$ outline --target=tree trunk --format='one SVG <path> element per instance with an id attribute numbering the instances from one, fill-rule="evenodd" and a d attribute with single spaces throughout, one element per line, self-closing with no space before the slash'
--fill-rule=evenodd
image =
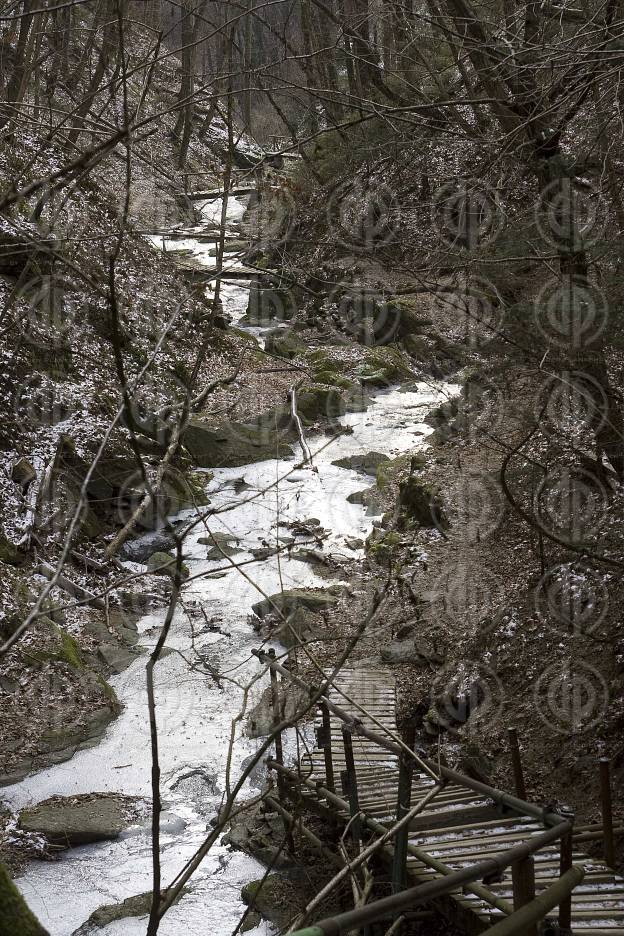
<path id="1" fill-rule="evenodd" d="M 48 932 L 40 923 L 28 907 L 24 899 L 10 877 L 7 869 L 4 864 L 0 863 L 0 905 L 3 911 L 0 915 L 0 936 L 48 936 Z"/>

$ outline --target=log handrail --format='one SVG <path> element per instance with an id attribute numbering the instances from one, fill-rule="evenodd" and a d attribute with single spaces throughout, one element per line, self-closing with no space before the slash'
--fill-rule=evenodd
<path id="1" fill-rule="evenodd" d="M 563 823 L 564 819 L 556 813 L 550 812 L 535 804 L 528 803 L 510 794 L 506 793 L 443 765 L 438 765 L 410 750 L 407 745 L 401 745 L 366 727 L 361 720 L 348 713 L 340 706 L 325 697 L 321 702 L 338 718 L 350 727 L 352 731 L 365 737 L 383 749 L 398 757 L 405 753 L 412 758 L 435 782 L 441 778 L 466 786 L 474 791 L 491 799 L 499 805 L 519 815 L 527 815 L 538 820 L 546 825 L 553 826 Z M 264 664 L 273 669 L 302 689 L 311 693 L 318 692 L 317 688 L 294 674 L 287 668 L 261 650 L 253 649 L 252 653 Z"/>
<path id="2" fill-rule="evenodd" d="M 425 884 L 421 884 L 366 905 L 321 921 L 312 926 L 292 932 L 291 936 L 336 936 L 380 920 L 452 892 L 481 878 L 501 871 L 547 844 L 564 831 L 569 831 L 571 825 L 567 822 L 498 855 Z M 522 932 L 522 928 L 542 918 L 581 882 L 585 869 L 581 866 L 574 866 L 536 899 L 494 926 L 489 932 L 498 936 L 505 936 Z"/>

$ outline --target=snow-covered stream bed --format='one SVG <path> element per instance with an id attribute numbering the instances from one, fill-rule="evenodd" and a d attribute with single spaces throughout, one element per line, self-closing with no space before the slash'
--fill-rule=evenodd
<path id="1" fill-rule="evenodd" d="M 234 568 L 216 577 L 194 577 L 228 565 L 225 561 L 208 561 L 198 538 L 208 534 L 204 525 L 196 527 L 184 546 L 192 578 L 183 588 L 182 603 L 186 609 L 202 604 L 209 622 L 178 609 L 167 645 L 173 649 L 156 666 L 162 793 L 166 808 L 162 824 L 163 883 L 169 882 L 204 839 L 210 819 L 217 813 L 225 786 L 225 773 L 233 719 L 240 711 L 244 685 L 261 670 L 250 650 L 260 642 L 248 621 L 251 605 L 262 597 L 252 583 Z M 448 397 L 449 386 L 419 385 L 408 391 L 379 392 L 366 412 L 345 415 L 341 421 L 354 429 L 351 434 L 312 437 L 313 467 L 292 470 L 302 459 L 298 449 L 293 458 L 216 471 L 208 489 L 212 509 L 230 505 L 232 509 L 208 519 L 208 530 L 230 533 L 241 542 L 235 562 L 251 558 L 250 550 L 275 540 L 277 507 L 282 521 L 316 518 L 331 534 L 324 547 L 329 551 L 355 557 L 359 554 L 345 544 L 345 537 L 366 538 L 374 520 L 361 506 L 347 503 L 346 496 L 369 485 L 370 478 L 330 463 L 342 456 L 374 450 L 391 456 L 423 446 L 429 427 L 422 422 L 429 408 Z M 115 841 L 71 849 L 57 862 L 32 863 L 18 883 L 30 906 L 53 936 L 69 936 L 98 907 L 151 889 L 151 850 L 148 824 L 132 826 Z M 2 791 L 4 800 L 15 809 L 50 797 L 102 790 L 150 797 L 150 751 L 145 686 L 145 655 L 111 681 L 125 708 L 98 745 Z M 240 896 L 241 885 L 261 875 L 264 869 L 254 860 L 217 843 L 192 879 L 190 892 L 164 917 L 160 931 L 165 936 L 230 936 L 244 908 Z M 296 586 L 327 586 L 309 564 L 283 555 L 242 567 L 267 595 Z M 233 780 L 261 742 L 247 738 L 238 726 L 232 756 Z M 99 931 L 108 936 L 145 934 L 145 918 L 126 918 Z M 245 310 L 246 292 L 239 282 L 225 287 L 226 308 L 240 316 Z M 164 615 L 151 614 L 138 622 L 143 646 L 152 646 Z M 224 675 L 221 690 L 210 677 L 188 666 L 200 653 Z M 261 771 L 254 771 L 244 790 L 248 796 L 262 783 Z M 252 705 L 266 683 L 254 686 Z M 271 930 L 262 923 L 254 932 L 267 933 Z M 293 740 L 289 738 L 285 749 L 292 754 Z"/>

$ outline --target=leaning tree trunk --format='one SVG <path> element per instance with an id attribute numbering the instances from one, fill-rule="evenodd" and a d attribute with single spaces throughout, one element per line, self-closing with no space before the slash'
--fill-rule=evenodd
<path id="1" fill-rule="evenodd" d="M 48 932 L 39 922 L 35 916 L 30 910 L 21 894 L 11 879 L 5 865 L 0 862 L 0 906 L 3 910 L 0 914 L 0 936 L 48 936 Z"/>

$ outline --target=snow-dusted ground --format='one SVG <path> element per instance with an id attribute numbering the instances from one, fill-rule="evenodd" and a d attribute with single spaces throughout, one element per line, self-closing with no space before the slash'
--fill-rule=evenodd
<path id="1" fill-rule="evenodd" d="M 183 590 L 182 603 L 191 612 L 177 611 L 168 644 L 172 651 L 156 666 L 163 797 L 166 803 L 162 842 L 163 883 L 171 880 L 204 839 L 209 819 L 217 813 L 226 784 L 227 753 L 234 719 L 241 710 L 243 687 L 261 671 L 250 649 L 259 642 L 248 620 L 251 604 L 263 597 L 251 582 L 233 567 L 220 577 L 195 576 L 228 566 L 227 561 L 206 561 L 206 547 L 196 541 L 209 530 L 231 533 L 242 543 L 234 562 L 251 558 L 249 551 L 277 537 L 277 505 L 281 521 L 315 517 L 331 533 L 327 548 L 353 556 L 343 538 L 367 536 L 374 520 L 361 506 L 347 503 L 346 496 L 371 482 L 362 475 L 330 464 L 345 455 L 376 450 L 391 456 L 423 446 L 430 428 L 422 422 L 427 410 L 449 396 L 449 386 L 423 384 L 410 391 L 380 392 L 366 412 L 346 415 L 342 421 L 353 428 L 353 434 L 312 438 L 313 464 L 300 469 L 301 451 L 289 460 L 269 461 L 241 468 L 216 470 L 209 487 L 210 508 L 231 507 L 195 529 L 186 546 L 191 577 Z M 114 842 L 72 849 L 55 863 L 33 863 L 18 883 L 29 904 L 53 936 L 69 936 L 98 907 L 150 889 L 151 860 L 149 827 L 136 825 Z M 151 767 L 143 657 L 111 682 L 125 708 L 98 745 L 3 791 L 3 799 L 15 809 L 53 795 L 107 790 L 149 796 Z M 242 912 L 241 885 L 261 875 L 264 869 L 252 859 L 219 844 L 213 848 L 191 881 L 191 892 L 165 916 L 160 931 L 165 936 L 230 936 Z M 269 595 L 285 587 L 326 585 L 306 562 L 276 557 L 242 568 Z M 232 780 L 262 742 L 248 739 L 237 726 L 232 757 Z M 132 936 L 145 933 L 145 918 L 129 918 L 112 924 L 100 932 L 108 936 Z M 223 674 L 223 689 L 218 689 L 211 678 L 189 668 L 187 661 L 201 654 Z M 139 622 L 142 645 L 152 646 L 163 616 L 148 615 Z M 224 289 L 232 311 L 242 315 L 246 305 L 246 290 L 238 283 Z M 203 616 L 192 615 L 199 604 L 221 632 L 207 630 Z M 263 779 L 254 773 L 244 788 L 249 796 Z M 254 685 L 249 704 L 256 702 L 265 682 Z M 186 776 L 198 767 L 209 780 Z M 294 754 L 293 736 L 286 742 L 286 753 Z M 254 933 L 270 932 L 263 923 Z"/>

